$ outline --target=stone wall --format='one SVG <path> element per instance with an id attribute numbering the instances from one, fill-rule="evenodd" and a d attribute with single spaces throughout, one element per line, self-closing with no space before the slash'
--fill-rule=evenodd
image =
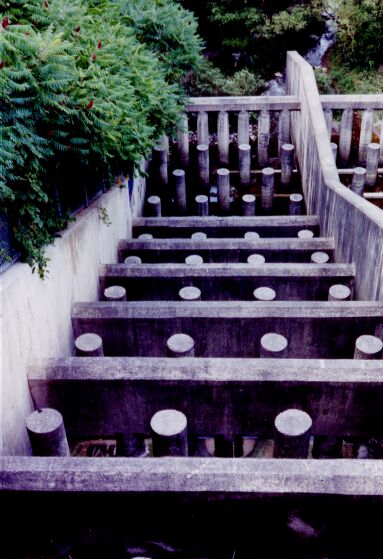
<path id="1" fill-rule="evenodd" d="M 30 450 L 25 427 L 25 419 L 32 407 L 26 376 L 27 363 L 37 358 L 67 356 L 71 354 L 73 346 L 71 319 L 71 306 L 76 301 L 93 301 L 98 299 L 98 271 L 100 264 L 117 262 L 117 244 L 120 239 L 131 236 L 131 225 L 132 215 L 140 215 L 145 191 L 145 180 L 136 177 L 130 203 L 128 188 L 115 187 L 95 201 L 91 206 L 77 215 L 76 221 L 67 228 L 47 250 L 49 261 L 49 270 L 46 280 L 41 280 L 28 265 L 18 261 L 1 275 L 0 300 L 2 304 L 2 420 L 1 452 L 5 455 L 29 454 Z M 100 208 L 105 208 L 111 223 L 108 227 L 100 218 Z"/>
<path id="2" fill-rule="evenodd" d="M 311 66 L 295 52 L 289 52 L 287 56 L 287 92 L 291 95 L 298 95 L 301 102 L 301 111 L 292 113 L 292 136 L 296 149 L 308 211 L 319 215 L 322 235 L 335 237 L 336 255 L 337 261 L 354 262 L 356 266 L 356 297 L 360 299 L 383 300 L 383 214 L 381 210 L 343 186 L 339 179 L 331 148 L 320 98 Z"/>

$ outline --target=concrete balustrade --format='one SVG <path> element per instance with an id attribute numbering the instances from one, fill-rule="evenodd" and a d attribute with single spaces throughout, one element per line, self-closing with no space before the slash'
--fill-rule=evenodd
<path id="1" fill-rule="evenodd" d="M 286 143 L 281 146 L 281 151 L 280 155 L 281 161 L 281 186 L 286 187 L 290 185 L 292 177 L 294 165 L 294 158 L 295 150 L 293 144 Z"/>
<path id="2" fill-rule="evenodd" d="M 255 289 L 253 293 L 255 299 L 259 301 L 271 301 L 276 299 L 276 294 L 275 290 L 268 287 L 260 287 L 256 289 Z"/>
<path id="3" fill-rule="evenodd" d="M 263 335 L 260 341 L 260 357 L 267 358 L 269 357 L 278 358 L 288 357 L 288 340 L 283 336 L 277 333 L 271 332 Z"/>
<path id="4" fill-rule="evenodd" d="M 228 213 L 230 208 L 230 173 L 228 169 L 224 168 L 217 169 L 217 185 L 218 203 L 220 210 L 224 213 Z"/>
<path id="5" fill-rule="evenodd" d="M 32 450 L 33 456 L 50 456 L 61 457 L 70 456 L 70 452 L 62 415 L 57 410 L 50 408 L 44 407 L 38 409 L 30 414 L 26 420 L 26 426 Z"/>
<path id="6" fill-rule="evenodd" d="M 261 197 L 261 205 L 263 210 L 271 211 L 273 205 L 274 189 L 274 173 L 275 175 L 274 169 L 270 167 L 262 168 L 262 174 Z"/>
<path id="7" fill-rule="evenodd" d="M 274 458 L 307 458 L 309 449 L 310 435 L 312 427 L 312 419 L 306 412 L 296 409 L 290 409 L 280 413 L 276 418 L 275 423 L 274 452 Z"/>
<path id="8" fill-rule="evenodd" d="M 197 301 L 201 300 L 201 291 L 198 287 L 188 286 L 181 289 L 180 288 L 179 295 L 180 299 L 184 301 Z"/>
<path id="9" fill-rule="evenodd" d="M 185 171 L 181 169 L 177 169 L 172 172 L 173 175 L 175 191 L 175 203 L 177 211 L 182 214 L 186 214 L 187 210 L 187 203 L 186 184 Z"/>
<path id="10" fill-rule="evenodd" d="M 75 340 L 75 351 L 77 356 L 88 357 L 98 357 L 104 355 L 103 348 L 103 344 L 102 337 L 94 333 L 88 333 L 88 332 L 78 336 Z"/>
<path id="11" fill-rule="evenodd" d="M 239 168 L 240 182 L 241 186 L 246 187 L 250 186 L 251 180 L 251 148 L 249 144 L 240 144 L 238 148 L 239 164 Z"/>
<path id="12" fill-rule="evenodd" d="M 126 290 L 125 288 L 121 286 L 115 285 L 116 286 L 111 286 L 105 289 L 103 293 L 104 293 L 104 299 L 107 301 L 127 301 Z"/>
<path id="13" fill-rule="evenodd" d="M 380 145 L 377 143 L 370 143 L 366 149 L 366 179 L 365 184 L 369 187 L 374 187 L 376 183 L 378 174 L 378 170 L 380 150 Z"/>
<path id="14" fill-rule="evenodd" d="M 366 179 L 366 169 L 362 167 L 355 167 L 353 171 L 353 175 L 352 179 L 351 190 L 357 194 L 361 196 L 363 196 Z"/>
<path id="15" fill-rule="evenodd" d="M 382 359 L 383 355 L 383 343 L 381 339 L 375 336 L 369 335 L 363 335 L 358 337 L 355 343 L 355 348 L 354 359 Z"/>
<path id="16" fill-rule="evenodd" d="M 209 215 L 209 201 L 208 196 L 204 195 L 196 195 L 195 200 L 196 214 L 201 217 L 205 217 Z"/>
<path id="17" fill-rule="evenodd" d="M 290 195 L 289 200 L 289 215 L 298 215 L 302 214 L 303 198 L 304 197 L 300 194 L 296 193 Z"/>
<path id="18" fill-rule="evenodd" d="M 150 196 L 147 200 L 147 204 L 149 216 L 152 217 L 161 217 L 162 213 L 161 204 L 161 200 L 159 196 Z"/>
<path id="19" fill-rule="evenodd" d="M 199 180 L 202 187 L 208 188 L 210 184 L 210 167 L 209 148 L 208 144 L 199 144 L 197 147 L 198 160 Z"/>
<path id="20" fill-rule="evenodd" d="M 242 215 L 245 216 L 253 216 L 255 215 L 256 207 L 256 198 L 254 195 L 250 194 L 246 194 L 242 196 Z M 259 234 L 255 233 L 249 237 L 246 237 L 247 233 L 246 232 L 245 237 L 246 238 L 259 238 Z"/>
<path id="21" fill-rule="evenodd" d="M 186 416 L 180 411 L 173 409 L 159 410 L 151 419 L 150 425 L 152 436 L 153 456 L 157 457 L 172 456 L 188 456 L 187 420 Z"/>
<path id="22" fill-rule="evenodd" d="M 328 300 L 331 301 L 346 301 L 351 299 L 351 292 L 350 288 L 344 285 L 340 284 L 337 284 L 330 287 L 329 292 Z"/>

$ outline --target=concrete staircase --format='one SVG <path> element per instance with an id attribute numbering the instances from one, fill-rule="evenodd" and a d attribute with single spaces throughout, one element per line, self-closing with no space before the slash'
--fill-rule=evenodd
<path id="1" fill-rule="evenodd" d="M 62 414 L 73 457 L 19 459 L 7 473 L 8 484 L 35 492 L 23 495 L 26 503 L 38 495 L 45 507 L 43 534 L 53 530 L 49 511 L 57 504 L 61 510 L 76 509 L 65 529 L 55 527 L 59 549 L 71 549 L 70 556 L 88 557 L 89 549 L 99 557 L 143 555 L 160 559 L 175 554 L 180 557 L 218 557 L 313 558 L 370 557 L 375 539 L 366 544 L 376 515 L 381 514 L 382 500 L 371 498 L 364 518 L 360 518 L 367 495 L 380 495 L 382 469 L 379 460 L 351 460 L 377 450 L 382 433 L 382 354 L 354 356 L 356 340 L 363 335 L 383 337 L 383 302 L 341 300 L 353 297 L 355 266 L 336 262 L 333 238 L 321 238 L 317 216 L 140 218 L 134 222 L 133 239 L 119 242 L 119 263 L 100 268 L 100 293 L 115 285 L 125 289 L 128 301 L 77 302 L 73 308 L 72 321 L 75 338 L 89 333 L 101 336 L 103 347 L 98 356 L 76 356 L 34 364 L 29 370 L 29 383 L 35 408 L 55 408 Z M 187 417 L 187 429 L 168 445 L 160 453 L 152 416 L 165 409 L 177 410 Z M 313 426 L 299 435 L 300 442 L 276 427 L 275 419 L 288 409 L 307 413 Z M 181 360 L 182 347 L 171 348 L 170 337 L 185 333 L 193 342 Z M 101 457 L 79 457 L 78 446 L 88 449 L 98 447 Z M 182 295 L 182 288 L 197 288 L 197 301 Z M 341 537 L 350 527 L 357 534 L 351 545 Z M 328 255 L 326 263 L 312 262 L 313 252 Z M 127 527 L 116 510 L 129 509 Z M 96 514 L 92 506 L 108 508 L 108 516 Z M 329 297 L 330 287 L 343 284 L 339 300 L 336 288 Z M 301 230 L 313 232 L 313 238 L 297 236 Z M 193 263 L 184 263 L 192 254 L 203 258 Z M 264 256 L 264 261 L 249 259 L 253 254 Z M 102 516 L 102 530 L 93 529 Z M 84 537 L 88 525 L 95 535 Z M 219 526 L 211 525 L 211 514 Z M 267 341 L 267 334 L 278 334 Z"/>

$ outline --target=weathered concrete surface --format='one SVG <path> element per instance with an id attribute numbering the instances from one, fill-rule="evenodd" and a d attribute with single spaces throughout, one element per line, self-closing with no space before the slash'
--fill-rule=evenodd
<path id="1" fill-rule="evenodd" d="M 201 241 L 190 239 L 155 239 L 151 241 L 132 240 L 119 242 L 118 248 L 119 262 L 123 262 L 128 255 L 138 255 L 144 263 L 168 263 L 184 262 L 186 256 L 195 253 L 200 254 L 205 262 L 217 263 L 222 262 L 245 262 L 250 254 L 256 253 L 264 255 L 267 262 L 309 262 L 312 253 L 318 251 L 324 251 L 330 255 L 330 261 L 333 261 L 334 253 L 334 240 L 323 238 L 301 239 L 297 238 L 263 239 L 252 240 L 246 239 L 216 239 L 212 238 Z"/>
<path id="2" fill-rule="evenodd" d="M 301 102 L 301 111 L 292 113 L 292 135 L 302 177 L 302 184 L 309 213 L 319 213 L 322 234 L 335 237 L 337 257 L 346 262 L 354 262 L 357 270 L 356 287 L 356 298 L 383 300 L 383 212 L 379 209 L 343 186 L 339 179 L 328 136 L 320 98 L 317 89 L 312 67 L 295 52 L 289 52 L 287 56 L 287 92 L 298 96 Z M 344 108 L 351 106 L 349 99 Z M 383 96 L 377 96 L 382 103 Z M 353 101 L 358 102 L 358 95 Z M 371 108 L 371 97 L 368 101 Z"/>
<path id="3" fill-rule="evenodd" d="M 69 355 L 73 348 L 73 338 L 70 317 L 71 304 L 76 300 L 95 300 L 99 299 L 98 268 L 100 264 L 117 260 L 117 243 L 120 238 L 131 235 L 131 212 L 127 189 L 114 188 L 77 215 L 76 222 L 70 225 L 47 249 L 49 274 L 43 282 L 27 264 L 16 263 L 1 275 L 0 298 L 3 304 L 2 311 L 2 385 L 3 393 L 1 426 L 3 430 L 0 442 L 4 454 L 30 453 L 30 449 L 25 426 L 25 419 L 32 409 L 26 377 L 26 363 L 34 358 Z M 135 186 L 133 202 L 133 213 L 140 211 L 144 193 L 144 183 L 140 178 Z M 99 219 L 99 207 L 105 208 L 112 223 L 108 227 Z"/>
<path id="4" fill-rule="evenodd" d="M 299 459 L 283 460 L 264 459 L 260 460 L 231 460 L 215 458 L 161 458 L 157 459 L 121 458 L 115 460 L 99 458 L 47 458 L 5 457 L 2 466 L 3 490 L 26 491 L 31 490 L 45 492 L 49 491 L 92 492 L 156 492 L 167 493 L 171 492 L 207 494 L 213 493 L 264 494 L 296 494 L 383 495 L 383 461 L 369 461 L 332 460 L 320 461 Z"/>
<path id="5" fill-rule="evenodd" d="M 291 407 L 297 407 L 308 412 L 314 421 L 313 434 L 362 436 L 383 433 L 383 366 L 381 362 L 348 360 L 246 359 L 189 358 L 179 359 L 157 358 L 74 358 L 41 361 L 29 367 L 29 383 L 35 407 L 50 406 L 59 409 L 65 418 L 67 432 L 71 437 L 92 436 L 96 433 L 112 437 L 116 432 L 149 433 L 150 418 L 157 410 L 176 407 L 187 415 L 190 432 L 203 435 L 220 433 L 229 436 L 235 434 L 256 434 L 272 437 L 274 420 L 278 413 Z"/>
<path id="6" fill-rule="evenodd" d="M 219 217 L 209 216 L 211 217 L 187 217 L 179 218 L 175 217 L 163 218 L 145 218 L 135 219 L 133 225 L 133 236 L 137 237 L 140 233 L 152 233 L 155 238 L 184 237 L 190 238 L 191 234 L 197 231 L 205 232 L 210 237 L 243 237 L 247 231 L 257 231 L 261 237 L 296 237 L 299 230 L 304 229 L 311 229 L 318 237 L 319 229 L 319 220 L 317 216 L 293 216 Z"/>
<path id="7" fill-rule="evenodd" d="M 300 358 L 352 358 L 356 339 L 363 334 L 373 335 L 383 328 L 383 302 L 277 302 L 229 302 L 204 301 L 198 302 L 146 301 L 123 303 L 76 303 L 72 312 L 72 324 L 76 336 L 89 331 L 97 333 L 103 338 L 105 354 L 112 356 L 166 356 L 166 340 L 175 333 L 181 332 L 189 335 L 195 340 L 195 356 L 200 357 L 256 357 L 259 353 L 260 339 L 265 332 L 277 332 L 288 339 L 288 356 Z"/>
<path id="8" fill-rule="evenodd" d="M 178 300 L 178 292 L 183 287 L 192 285 L 199 288 L 204 295 L 204 300 L 253 300 L 253 291 L 259 287 L 270 287 L 276 291 L 278 300 L 327 300 L 329 288 L 334 284 L 342 283 L 353 289 L 354 267 L 348 264 L 268 264 L 267 262 L 259 266 L 252 266 L 248 263 L 238 264 L 201 264 L 197 266 L 189 266 L 185 264 L 144 264 L 128 267 L 122 264 L 101 266 L 100 271 L 100 279 L 101 293 L 108 285 L 121 284 L 127 291 L 127 300 Z"/>

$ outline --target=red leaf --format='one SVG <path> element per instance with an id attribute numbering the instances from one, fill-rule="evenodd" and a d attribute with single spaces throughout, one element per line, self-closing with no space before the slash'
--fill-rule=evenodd
<path id="1" fill-rule="evenodd" d="M 103 42 L 99 41 L 97 47 L 98 45 L 98 49 L 101 49 L 102 47 L 102 43 Z"/>
<path id="2" fill-rule="evenodd" d="M 2 21 L 2 28 L 5 29 L 8 27 L 9 23 L 9 19 L 6 17 L 4 17 Z"/>
<path id="3" fill-rule="evenodd" d="M 48 8 L 49 6 L 48 0 L 45 0 L 44 3 L 45 8 Z"/>
<path id="4" fill-rule="evenodd" d="M 4 62 L 2 61 L 0 61 L 0 69 L 3 69 L 4 65 Z"/>
<path id="5" fill-rule="evenodd" d="M 77 27 L 76 27 L 74 31 L 77 33 L 79 33 L 81 29 L 81 27 L 79 26 Z"/>
<path id="6" fill-rule="evenodd" d="M 93 98 L 88 104 L 86 107 L 87 110 L 89 110 L 93 107 L 94 103 L 94 102 Z"/>
<path id="7" fill-rule="evenodd" d="M 93 61 L 95 61 L 97 57 L 96 53 L 93 53 L 91 58 L 92 58 Z"/>

